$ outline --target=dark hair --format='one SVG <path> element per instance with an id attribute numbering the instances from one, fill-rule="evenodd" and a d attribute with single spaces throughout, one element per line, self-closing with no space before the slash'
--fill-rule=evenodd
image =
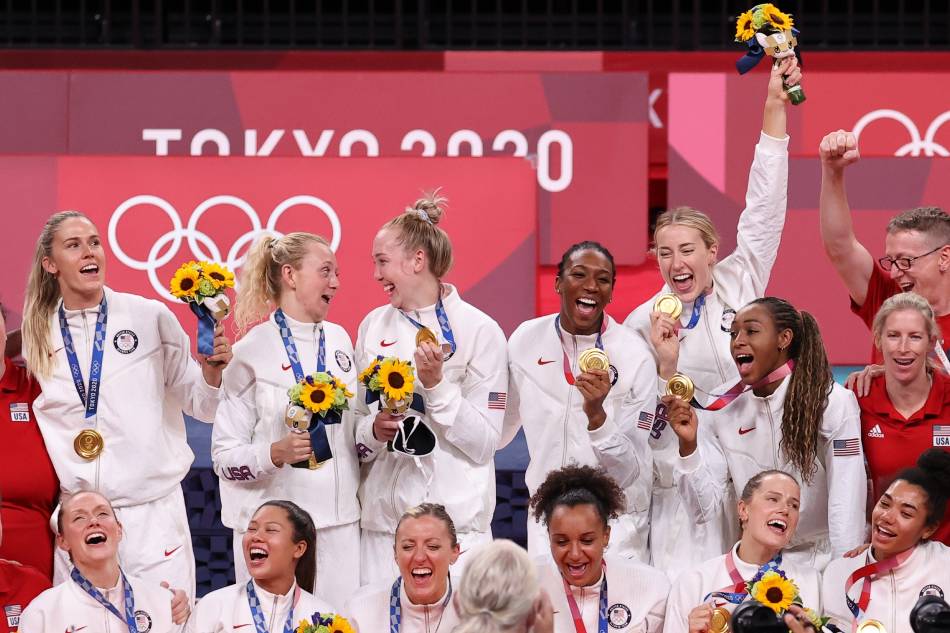
<path id="1" fill-rule="evenodd" d="M 269 500 L 260 505 L 255 512 L 255 516 L 264 507 L 271 506 L 280 508 L 285 511 L 288 519 L 293 527 L 292 539 L 296 543 L 304 540 L 307 548 L 303 556 L 297 560 L 295 571 L 296 583 L 303 589 L 312 593 L 314 589 L 316 570 L 316 530 L 314 522 L 310 514 L 293 502 L 286 500 Z"/>
<path id="2" fill-rule="evenodd" d="M 753 495 L 761 486 L 764 479 L 772 475 L 781 475 L 787 477 L 800 486 L 797 480 L 790 473 L 777 469 L 770 469 L 761 471 L 748 480 L 743 489 L 739 499 L 746 503 L 750 502 Z"/>
<path id="3" fill-rule="evenodd" d="M 921 454 L 917 460 L 916 466 L 902 470 L 894 480 L 902 480 L 919 487 L 927 494 L 927 526 L 936 526 L 943 520 L 950 497 L 950 453 L 938 448 L 931 448 Z"/>
<path id="4" fill-rule="evenodd" d="M 397 532 L 404 520 L 411 518 L 420 518 L 424 516 L 431 516 L 444 522 L 450 536 L 451 544 L 453 548 L 458 545 L 456 528 L 452 519 L 442 504 L 430 503 L 426 502 L 410 508 L 403 513 L 398 520 L 395 532 Z"/>
<path id="5" fill-rule="evenodd" d="M 801 474 L 804 482 L 809 484 L 817 470 L 818 450 L 822 420 L 834 382 L 833 375 L 822 340 L 817 322 L 809 313 L 797 310 L 786 300 L 774 297 L 762 297 L 754 300 L 746 305 L 761 305 L 769 312 L 778 332 L 788 329 L 793 335 L 787 355 L 797 363 L 790 379 L 783 406 L 781 447 L 784 455 Z"/>
<path id="6" fill-rule="evenodd" d="M 562 277 L 566 267 L 571 257 L 575 252 L 587 250 L 592 250 L 601 254 L 609 261 L 612 273 L 612 283 L 616 282 L 616 267 L 613 256 L 608 249 L 598 242 L 594 241 L 582 241 L 572 245 L 564 252 L 560 261 L 558 264 L 557 273 L 558 278 Z"/>
<path id="7" fill-rule="evenodd" d="M 554 510 L 559 506 L 593 505 L 606 527 L 609 519 L 617 518 L 626 506 L 626 497 L 619 485 L 601 468 L 574 465 L 550 472 L 545 480 L 530 499 L 529 504 L 535 519 L 548 525 Z"/>

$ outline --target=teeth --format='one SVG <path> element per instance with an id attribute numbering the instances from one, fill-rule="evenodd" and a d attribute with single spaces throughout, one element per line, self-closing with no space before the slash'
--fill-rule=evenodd
<path id="1" fill-rule="evenodd" d="M 895 536 L 895 534 L 879 526 L 877 528 L 878 532 L 886 536 L 891 537 Z"/>
<path id="2" fill-rule="evenodd" d="M 913 363 L 913 359 L 895 359 L 895 362 L 900 365 L 904 366 L 908 366 Z"/>
<path id="3" fill-rule="evenodd" d="M 415 576 L 428 576 L 432 574 L 432 570 L 428 568 L 415 568 L 411 570 L 411 574 Z"/>
<path id="4" fill-rule="evenodd" d="M 773 519 L 766 524 L 771 527 L 775 527 L 780 529 L 784 532 L 787 528 L 787 523 L 781 520 Z"/>
<path id="5" fill-rule="evenodd" d="M 753 358 L 752 355 L 742 354 L 735 357 L 736 362 L 740 363 L 740 364 L 752 362 Z"/>
<path id="6" fill-rule="evenodd" d="M 580 298 L 576 301 L 579 303 L 590 306 L 592 307 L 596 305 L 596 301 L 586 298 Z"/>
<path id="7" fill-rule="evenodd" d="M 265 558 L 269 555 L 267 553 L 264 549 L 257 547 L 251 547 L 249 550 L 250 559 L 255 560 Z"/>
<path id="8" fill-rule="evenodd" d="M 106 541 L 106 535 L 101 532 L 96 532 L 88 535 L 84 541 L 88 544 L 98 544 Z"/>
<path id="9" fill-rule="evenodd" d="M 88 265 L 81 268 L 80 272 L 97 272 L 98 270 L 98 266 L 94 265 Z"/>
<path id="10" fill-rule="evenodd" d="M 683 274 L 675 276 L 672 277 L 673 280 L 679 282 L 685 281 L 692 277 L 692 275 L 687 273 L 688 274 Z"/>

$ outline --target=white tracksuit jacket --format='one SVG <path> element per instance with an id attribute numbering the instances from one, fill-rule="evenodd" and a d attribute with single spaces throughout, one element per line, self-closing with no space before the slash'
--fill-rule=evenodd
<path id="1" fill-rule="evenodd" d="M 681 574 L 673 583 L 667 603 L 664 633 L 685 633 L 689 632 L 688 621 L 689 613 L 696 607 L 700 606 L 707 595 L 713 592 L 724 591 L 731 592 L 733 584 L 726 565 L 726 555 L 724 554 L 703 563 Z M 806 565 L 797 565 L 783 557 L 781 568 L 798 587 L 804 605 L 821 613 L 820 575 L 813 567 Z M 735 554 L 734 558 L 737 570 L 745 581 L 751 580 L 758 571 L 760 565 L 747 563 Z M 720 598 L 710 598 L 709 601 L 732 612 L 736 606 Z M 733 548 L 734 553 L 738 547 L 738 542 Z"/>
<path id="2" fill-rule="evenodd" d="M 608 325 L 602 337 L 602 343 L 614 369 L 610 374 L 617 377 L 603 405 L 608 418 L 598 430 L 588 431 L 582 395 L 575 385 L 569 385 L 564 375 L 562 349 L 567 351 L 572 373 L 580 375 L 576 360 L 580 353 L 595 346 L 597 336 L 574 336 L 563 331 L 564 347 L 554 329 L 555 315 L 551 314 L 522 323 L 509 339 L 509 396 L 501 445 L 506 445 L 523 425 L 531 458 L 525 477 L 529 491 L 533 494 L 551 471 L 570 464 L 602 466 L 626 492 L 628 499 L 627 513 L 612 525 L 611 552 L 649 563 L 648 541 L 650 496 L 652 487 L 652 459 L 647 443 L 655 408 L 656 366 L 646 345 L 632 332 L 605 315 Z M 542 543 L 528 542 L 534 556 L 548 551 L 547 539 Z M 534 519 L 529 518 L 529 531 Z"/>
<path id="3" fill-rule="evenodd" d="M 762 132 L 756 147 L 749 176 L 745 208 L 738 219 L 736 249 L 712 268 L 713 291 L 708 295 L 698 323 L 692 330 L 680 330 L 678 370 L 689 376 L 700 389 L 711 393 L 722 384 L 739 382 L 739 376 L 730 352 L 730 327 L 736 312 L 753 299 L 764 295 L 778 251 L 787 208 L 788 138 L 777 139 Z M 674 488 L 673 466 L 678 454 L 677 439 L 660 414 L 656 419 L 650 441 L 654 459 L 655 479 L 650 533 L 652 564 L 674 578 L 678 572 L 691 568 L 697 560 L 705 560 L 723 552 L 734 539 L 731 525 L 706 524 L 699 532 L 686 532 L 680 528 L 689 521 Z M 650 348 L 650 316 L 656 296 L 671 292 L 665 283 L 658 293 L 633 311 L 623 323 L 638 332 Z M 686 304 L 680 319 L 684 325 L 690 321 L 693 305 Z M 664 395 L 666 382 L 658 380 L 657 397 Z"/>
<path id="4" fill-rule="evenodd" d="M 670 585 L 665 575 L 654 568 L 620 556 L 608 554 L 604 556 L 608 586 L 607 595 L 609 630 L 624 633 L 651 633 L 663 631 L 667 597 Z M 554 633 L 575 633 L 575 628 L 560 572 L 553 561 L 539 566 L 539 582 L 550 596 L 554 611 Z M 600 591 L 603 575 L 601 580 L 589 587 L 576 587 L 569 585 L 588 632 L 598 632 Z"/>
<path id="5" fill-rule="evenodd" d="M 205 422 L 213 422 L 221 391 L 206 384 L 199 366 L 190 356 L 191 342 L 172 312 L 163 303 L 105 288 L 108 316 L 96 427 L 104 438 L 104 451 L 94 460 L 85 460 L 76 454 L 72 443 L 84 424 L 85 409 L 75 389 L 62 339 L 56 310 L 50 320 L 50 332 L 56 365 L 51 378 L 38 377 L 43 392 L 32 405 L 63 491 L 98 490 L 117 507 L 132 506 L 158 500 L 177 490 L 195 458 L 187 442 L 182 411 Z M 93 341 L 99 306 L 87 310 L 66 311 L 66 316 L 87 390 Z"/>
<path id="6" fill-rule="evenodd" d="M 803 482 L 801 474 L 783 455 L 780 444 L 782 437 L 782 412 L 790 378 L 785 378 L 771 396 L 759 397 L 748 390 L 719 412 L 704 412 L 699 425 L 701 440 L 696 451 L 685 458 L 679 457 L 676 464 L 679 491 L 690 514 L 698 524 L 709 521 L 719 514 L 724 490 L 731 479 L 737 498 L 750 478 L 762 470 L 779 468 L 794 476 L 801 486 L 801 509 L 798 528 L 783 556 L 790 563 L 823 569 L 831 559 L 864 542 L 865 530 L 866 475 L 860 441 L 860 413 L 854 393 L 834 383 L 822 421 L 817 452 L 817 469 L 808 485 Z M 850 442 L 845 446 L 834 447 L 836 442 Z"/>
<path id="7" fill-rule="evenodd" d="M 128 626 L 89 595 L 77 584 L 70 579 L 43 592 L 32 601 L 22 613 L 19 625 L 19 633 L 42 633 L 85 630 L 91 633 L 128 633 Z M 144 633 L 168 633 L 180 631 L 182 627 L 173 623 L 171 608 L 172 593 L 167 589 L 128 576 L 133 593 L 137 629 Z M 121 581 L 111 589 L 99 589 L 104 598 L 116 606 L 121 615 L 125 613 L 124 592 Z"/>
<path id="8" fill-rule="evenodd" d="M 390 605 L 392 586 L 392 581 L 384 583 L 376 583 L 362 587 L 345 605 L 344 612 L 357 629 L 358 633 L 388 633 L 390 629 Z M 405 591 L 405 586 L 400 586 L 401 625 L 398 633 L 451 633 L 460 620 L 453 600 L 446 601 L 446 594 L 432 605 L 417 605 L 411 602 Z M 457 586 L 459 579 L 453 578 L 452 583 Z"/>
<path id="9" fill-rule="evenodd" d="M 899 567 L 879 576 L 872 576 L 871 595 L 867 610 L 862 619 L 874 619 L 880 621 L 888 632 L 911 632 L 909 614 L 921 596 L 929 594 L 936 595 L 946 600 L 950 597 L 950 547 L 936 541 L 924 541 L 919 544 L 913 554 Z M 852 558 L 838 558 L 832 561 L 823 572 L 822 585 L 822 598 L 825 615 L 830 616 L 833 622 L 846 631 L 850 630 L 854 619 L 845 599 L 845 581 L 853 572 L 875 560 L 869 549 L 865 554 Z M 857 581 L 848 594 L 856 603 L 859 598 L 865 581 Z"/>
<path id="10" fill-rule="evenodd" d="M 256 631 L 247 598 L 246 583 L 232 585 L 213 591 L 200 599 L 188 622 L 188 632 L 193 633 L 252 633 Z M 255 582 L 255 592 L 261 604 L 261 610 L 269 633 L 283 633 L 288 612 L 291 607 L 297 587 L 296 582 L 286 595 L 273 594 L 263 589 Z M 310 621 L 315 611 L 325 615 L 338 612 L 323 600 L 304 590 L 300 590 L 300 594 L 293 606 L 293 619 L 294 631 L 302 618 Z"/>
<path id="11" fill-rule="evenodd" d="M 386 450 L 386 444 L 373 438 L 372 427 L 379 406 L 374 403 L 371 410 L 365 403 L 365 390 L 361 385 L 356 400 L 358 419 L 356 435 L 364 471 L 360 494 L 362 509 L 361 525 L 364 530 L 393 534 L 399 517 L 407 509 L 424 501 L 444 504 L 459 533 L 489 533 L 496 495 L 493 457 L 499 442 L 504 414 L 504 408 L 489 408 L 490 393 L 505 394 L 507 387 L 507 361 L 504 335 L 497 323 L 484 313 L 462 300 L 453 286 L 442 284 L 447 290 L 443 303 L 457 346 L 457 351 L 443 366 L 443 380 L 430 388 L 425 388 L 417 377 L 414 385 L 425 401 L 426 413 L 423 420 L 436 436 L 438 445 L 432 455 L 416 458 Z M 373 310 L 360 324 L 356 351 L 357 371 L 363 371 L 378 354 L 413 361 L 417 329 L 396 308 L 386 305 Z M 412 317 L 442 338 L 434 305 L 411 313 Z"/>
<path id="12" fill-rule="evenodd" d="M 287 436 L 289 430 L 284 421 L 289 389 L 296 383 L 276 322 L 272 313 L 269 319 L 256 326 L 234 345 L 234 358 L 224 372 L 225 397 L 218 410 L 213 431 L 212 454 L 215 470 L 220 478 L 223 524 L 230 528 L 245 531 L 252 515 L 259 505 L 268 499 L 288 499 L 309 512 L 318 528 L 348 524 L 359 520 L 360 510 L 358 501 L 359 465 L 356 455 L 354 435 L 355 420 L 351 411 L 343 412 L 342 423 L 325 426 L 334 458 L 317 469 L 295 468 L 288 464 L 278 468 L 270 459 L 270 445 Z M 325 337 L 325 369 L 344 382 L 355 395 L 357 374 L 349 335 L 341 326 L 325 321 L 321 324 Z M 316 371 L 321 325 L 296 321 L 284 315 L 293 335 L 303 372 L 307 375 Z"/>

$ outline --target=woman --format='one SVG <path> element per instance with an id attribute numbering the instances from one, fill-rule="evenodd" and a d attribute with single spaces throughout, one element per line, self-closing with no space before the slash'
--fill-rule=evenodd
<path id="1" fill-rule="evenodd" d="M 881 622 L 885 631 L 905 631 L 909 629 L 909 614 L 920 597 L 930 594 L 946 599 L 946 593 L 950 588 L 950 548 L 932 539 L 945 514 L 950 491 L 950 453 L 932 448 L 921 455 L 915 467 L 902 471 L 877 501 L 871 515 L 871 545 L 867 552 L 854 558 L 840 558 L 832 562 L 824 572 L 822 582 L 822 600 L 825 611 L 839 627 L 848 630 L 853 624 L 871 620 Z"/>
<path id="2" fill-rule="evenodd" d="M 912 466 L 917 456 L 930 447 L 938 446 L 950 452 L 950 378 L 928 364 L 928 355 L 939 339 L 939 332 L 933 311 L 925 299 L 914 293 L 901 293 L 888 298 L 875 316 L 872 326 L 873 339 L 884 360 L 884 375 L 871 379 L 869 393 L 857 400 L 861 410 L 862 441 L 871 477 L 873 498 L 879 498 L 899 470 Z M 931 539 L 950 544 L 950 520 L 945 519 Z"/>
<path id="3" fill-rule="evenodd" d="M 708 215 L 687 207 L 674 208 L 659 216 L 654 233 L 655 251 L 664 285 L 658 293 L 631 313 L 624 324 L 635 329 L 654 349 L 660 378 L 659 395 L 674 372 L 680 371 L 688 375 L 698 387 L 710 393 L 725 383 L 734 384 L 739 378 L 728 352 L 730 325 L 737 309 L 765 292 L 780 243 L 787 205 L 788 142 L 786 131 L 786 96 L 782 84 L 795 85 L 801 81 L 801 72 L 792 56 L 771 70 L 761 132 L 749 177 L 745 209 L 738 219 L 736 251 L 718 262 L 720 240 L 716 229 Z M 695 530 L 675 489 L 673 467 L 676 460 L 676 443 L 668 424 L 665 407 L 658 406 L 651 436 L 655 473 L 650 534 L 652 562 L 656 567 L 666 570 L 672 578 L 698 561 L 721 554 L 732 541 L 732 527 L 709 523 Z M 674 294 L 682 304 L 682 314 L 674 318 L 655 309 L 656 299 L 664 294 Z M 656 347 L 662 344 L 674 348 L 668 367 L 660 362 Z M 733 497 L 726 499 L 726 507 L 735 507 Z"/>
<path id="4" fill-rule="evenodd" d="M 500 327 L 489 316 L 462 300 L 456 288 L 442 281 L 452 263 L 452 247 L 447 233 L 438 226 L 443 214 L 444 199 L 433 195 L 423 198 L 387 224 L 376 235 L 373 245 L 374 273 L 390 303 L 374 310 L 360 324 L 356 351 L 357 367 L 363 369 L 378 356 L 389 356 L 412 362 L 416 372 L 415 392 L 421 396 L 424 410 L 414 411 L 437 439 L 432 453 L 412 458 L 405 454 L 386 450 L 386 443 L 394 439 L 403 419 L 367 405 L 362 389 L 357 404 L 357 450 L 365 468 L 360 493 L 362 509 L 362 583 L 389 579 L 396 572 L 388 555 L 398 520 L 405 509 L 426 500 L 444 504 L 459 526 L 459 540 L 464 550 L 491 539 L 490 525 L 495 502 L 493 455 L 498 445 L 504 414 L 507 383 L 505 340 Z"/>
<path id="5" fill-rule="evenodd" d="M 86 628 L 105 631 L 148 631 L 152 633 L 163 633 L 182 630 L 175 622 L 185 622 L 189 610 L 180 611 L 183 602 L 187 607 L 183 592 L 179 594 L 178 614 L 173 616 L 172 592 L 156 583 L 147 582 L 127 574 L 118 561 L 119 544 L 126 535 L 107 498 L 97 492 L 78 492 L 62 502 L 57 519 L 57 544 L 69 557 L 73 566 L 68 579 L 37 596 L 22 613 L 19 629 L 20 633 L 44 633 L 50 631 L 76 631 Z"/>
<path id="6" fill-rule="evenodd" d="M 4 466 L 0 475 L 0 494 L 2 498 L 0 517 L 4 529 L 0 552 L 0 559 L 12 559 L 40 570 L 48 580 L 52 580 L 53 562 L 53 536 L 49 526 L 49 520 L 56 505 L 59 491 L 59 484 L 31 405 L 40 392 L 39 385 L 22 366 L 14 364 L 6 354 L 0 371 L 0 411 L 9 411 L 9 417 L 0 421 L 0 443 L 5 451 Z M 0 349 L 5 349 L 7 339 L 4 307 L 0 304 Z"/>
<path id="7" fill-rule="evenodd" d="M 25 608 L 40 594 L 51 587 L 49 576 L 44 574 L 35 567 L 5 558 L 0 558 L 0 604 L 4 605 L 6 618 L 0 620 L 0 633 L 14 633 L 18 630 L 20 615 Z M 4 524 L 0 516 L 0 541 L 2 541 Z M 52 563 L 52 557 L 51 552 L 48 560 L 50 568 Z M 48 524 L 44 528 L 48 530 Z"/>
<path id="8" fill-rule="evenodd" d="M 234 347 L 235 359 L 224 375 L 226 397 L 218 410 L 213 431 L 212 456 L 221 485 L 223 523 L 234 530 L 236 577 L 240 584 L 249 578 L 241 556 L 243 536 L 251 511 L 266 499 L 284 498 L 301 505 L 317 522 L 317 544 L 305 554 L 316 561 L 317 584 L 301 586 L 341 605 L 359 586 L 359 466 L 354 447 L 354 419 L 345 411 L 340 424 L 324 425 L 333 458 L 317 469 L 295 468 L 290 465 L 308 459 L 312 450 L 309 435 L 291 432 L 284 422 L 289 390 L 302 376 L 326 370 L 355 392 L 355 372 L 351 340 L 345 329 L 326 320 L 330 304 L 339 289 L 337 260 L 325 239 L 313 234 L 297 232 L 279 238 L 265 237 L 254 245 L 242 270 L 241 286 L 236 300 L 235 321 L 240 331 L 266 316 L 266 320 L 252 328 Z"/>
<path id="9" fill-rule="evenodd" d="M 539 587 L 536 568 L 526 551 L 508 540 L 497 540 L 479 550 L 467 566 L 461 578 L 457 599 L 460 623 L 452 633 L 553 633 L 553 609 L 548 594 Z"/>
<path id="10" fill-rule="evenodd" d="M 454 523 L 443 505 L 424 503 L 405 511 L 397 523 L 393 552 L 398 575 L 393 583 L 386 582 L 365 586 L 347 601 L 344 611 L 360 633 L 387 631 L 394 633 L 450 633 L 459 622 L 455 603 L 452 599 L 453 583 L 449 573 L 450 566 L 456 563 L 461 552 Z"/>
<path id="11" fill-rule="evenodd" d="M 746 484 L 737 505 L 742 534 L 740 541 L 726 554 L 707 561 L 680 575 L 674 583 L 667 603 L 665 633 L 699 633 L 710 630 L 715 608 L 724 608 L 731 613 L 735 605 L 749 599 L 745 584 L 768 571 L 780 570 L 797 585 L 803 603 L 808 607 L 820 612 L 820 580 L 818 572 L 810 566 L 799 566 L 783 559 L 782 551 L 792 539 L 799 521 L 801 492 L 798 482 L 789 474 L 779 470 L 764 470 L 752 477 Z"/>
<path id="12" fill-rule="evenodd" d="M 560 633 L 573 632 L 579 620 L 587 632 L 617 630 L 623 633 L 662 631 L 669 584 L 664 574 L 648 566 L 617 555 L 605 555 L 611 533 L 608 522 L 622 512 L 626 503 L 623 491 L 603 470 L 587 466 L 569 466 L 551 472 L 528 502 L 535 518 L 547 527 L 553 564 L 545 563 L 539 571 L 541 586 L 551 596 L 555 612 L 554 629 Z"/>
<path id="13" fill-rule="evenodd" d="M 527 321 L 518 327 L 509 340 L 509 399 L 501 445 L 506 445 L 523 425 L 531 458 L 524 479 L 532 495 L 550 471 L 571 463 L 603 466 L 625 491 L 629 503 L 612 526 L 614 552 L 648 562 L 649 511 L 652 467 L 647 438 L 655 407 L 656 370 L 645 344 L 630 329 L 620 327 L 604 310 L 611 300 L 616 276 L 613 258 L 609 251 L 597 242 L 581 242 L 570 247 L 562 256 L 554 286 L 561 299 L 561 312 Z M 528 548 L 533 557 L 548 552 L 548 538 L 541 524 L 528 520 Z M 592 349 L 601 350 L 609 357 L 609 367 L 586 369 L 579 364 L 579 357 Z"/>
<path id="14" fill-rule="evenodd" d="M 219 402 L 222 370 L 232 356 L 221 325 L 215 329 L 214 354 L 195 363 L 190 354 L 191 342 L 172 312 L 162 303 L 105 287 L 105 253 L 97 227 L 81 213 L 67 210 L 50 217 L 37 242 L 24 305 L 23 344 L 27 366 L 43 388 L 33 408 L 64 493 L 94 488 L 111 500 L 127 533 L 120 546 L 120 561 L 129 574 L 154 583 L 167 581 L 194 596 L 195 576 L 190 532 L 180 485 L 194 458 L 186 439 L 182 411 L 204 421 L 212 421 Z M 64 578 L 68 568 L 63 555 L 56 556 L 56 576 Z"/>
<path id="15" fill-rule="evenodd" d="M 802 514 L 799 528 L 783 555 L 789 562 L 823 568 L 831 560 L 863 542 L 866 481 L 859 436 L 860 426 L 858 407 L 853 394 L 834 382 L 817 323 L 808 312 L 800 312 L 785 300 L 769 297 L 754 300 L 739 311 L 731 326 L 731 351 L 741 382 L 710 406 L 728 405 L 703 417 L 703 441 L 697 443 L 697 414 L 688 402 L 668 395 L 662 400 L 669 409 L 670 423 L 679 440 L 679 457 L 676 463 L 679 489 L 691 517 L 697 522 L 717 520 L 730 477 L 737 495 L 758 471 L 775 468 L 786 471 L 802 484 Z"/>
<path id="16" fill-rule="evenodd" d="M 247 627 L 255 627 L 255 622 L 264 622 L 268 633 L 283 633 L 288 630 L 294 630 L 301 619 L 310 620 L 315 611 L 324 614 L 336 612 L 328 604 L 302 587 L 313 586 L 316 562 L 312 552 L 316 544 L 316 529 L 310 514 L 294 503 L 283 499 L 264 502 L 254 513 L 242 537 L 242 557 L 251 579 L 213 591 L 200 600 L 189 625 L 195 633 L 221 633 Z"/>

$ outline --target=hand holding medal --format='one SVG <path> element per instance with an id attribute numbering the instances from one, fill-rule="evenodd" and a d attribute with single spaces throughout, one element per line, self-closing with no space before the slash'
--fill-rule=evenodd
<path id="1" fill-rule="evenodd" d="M 442 379 L 442 369 L 445 356 L 445 351 L 432 331 L 426 327 L 422 327 L 417 330 L 416 339 L 416 349 L 414 353 L 414 358 L 418 371 L 420 382 L 427 388 L 437 385 Z"/>
<path id="2" fill-rule="evenodd" d="M 582 351 L 578 358 L 578 366 L 582 373 L 575 380 L 575 385 L 584 397 L 583 409 L 588 419 L 588 430 L 592 431 L 601 427 L 606 420 L 606 414 L 603 404 L 611 388 L 610 378 L 608 373 L 610 365 L 608 355 L 601 349 L 595 347 Z"/>
<path id="3" fill-rule="evenodd" d="M 654 303 L 651 321 L 650 341 L 658 356 L 658 368 L 660 376 L 667 376 L 676 371 L 679 354 L 679 343 L 678 332 L 681 326 L 679 319 L 683 309 L 682 301 L 674 294 L 663 294 L 658 297 Z"/>
<path id="4" fill-rule="evenodd" d="M 667 418 L 670 426 L 679 439 L 680 455 L 685 457 L 693 453 L 696 449 L 697 443 L 698 419 L 695 412 L 688 401 L 670 393 L 668 384 L 668 394 L 661 399 L 662 403 L 667 407 Z"/>

